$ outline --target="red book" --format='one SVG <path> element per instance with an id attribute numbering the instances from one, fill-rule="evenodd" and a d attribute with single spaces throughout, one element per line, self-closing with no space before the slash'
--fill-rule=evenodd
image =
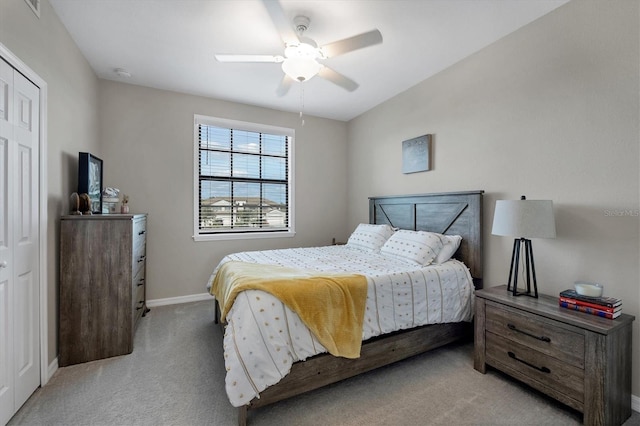
<path id="1" fill-rule="evenodd" d="M 560 302 L 565 302 L 570 304 L 588 307 L 611 313 L 615 313 L 616 312 L 621 311 L 621 305 L 614 307 L 609 307 L 602 305 L 600 305 L 582 300 L 576 299 L 560 296 L 559 298 Z"/>
<path id="2" fill-rule="evenodd" d="M 614 319 L 620 316 L 622 312 L 620 311 L 613 313 L 600 310 L 585 306 L 577 305 L 565 302 L 559 301 L 559 305 L 564 308 L 570 309 L 597 316 L 610 319 Z"/>

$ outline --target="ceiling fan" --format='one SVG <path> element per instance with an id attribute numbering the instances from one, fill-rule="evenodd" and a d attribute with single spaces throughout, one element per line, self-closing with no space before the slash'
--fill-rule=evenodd
<path id="1" fill-rule="evenodd" d="M 304 82 L 317 75 L 349 91 L 353 91 L 358 88 L 358 84 L 354 81 L 323 64 L 324 60 L 362 48 L 382 43 L 382 35 L 377 29 L 324 45 L 319 47 L 315 41 L 304 36 L 304 32 L 309 28 L 310 18 L 301 15 L 294 18 L 292 28 L 281 6 L 277 0 L 262 0 L 269 14 L 284 43 L 284 55 L 255 55 L 233 54 L 216 54 L 215 59 L 220 62 L 280 63 L 285 74 L 276 92 L 280 96 L 285 95 L 294 81 Z"/>

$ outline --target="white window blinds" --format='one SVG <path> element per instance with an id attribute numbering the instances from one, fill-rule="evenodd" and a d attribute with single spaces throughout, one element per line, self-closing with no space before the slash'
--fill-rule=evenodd
<path id="1" fill-rule="evenodd" d="M 196 169 L 197 177 L 197 236 L 264 233 L 286 233 L 292 231 L 290 161 L 294 130 L 196 116 L 195 124 L 197 159 Z"/>

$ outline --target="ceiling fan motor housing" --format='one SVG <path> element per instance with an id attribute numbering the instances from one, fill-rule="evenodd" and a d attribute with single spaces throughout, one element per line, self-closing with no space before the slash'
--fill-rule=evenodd
<path id="1" fill-rule="evenodd" d="M 300 35 L 309 28 L 310 23 L 310 19 L 305 16 L 299 15 L 294 18 L 294 26 L 296 30 L 299 34 Z"/>

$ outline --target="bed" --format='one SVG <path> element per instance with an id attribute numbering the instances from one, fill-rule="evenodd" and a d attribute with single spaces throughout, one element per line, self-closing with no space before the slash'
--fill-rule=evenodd
<path id="1" fill-rule="evenodd" d="M 361 255 L 354 232 L 345 246 L 337 246 L 238 253 L 227 256 L 216 267 L 209 282 L 219 287 L 224 279 L 223 270 L 236 267 L 250 267 L 271 268 L 286 275 L 297 271 L 290 266 L 296 265 L 306 271 L 315 270 L 342 279 L 365 278 L 366 301 L 356 354 L 347 346 L 333 347 L 331 339 L 317 340 L 290 310 L 274 296 L 255 289 L 239 292 L 234 303 L 222 306 L 216 299 L 216 322 L 225 323 L 225 362 L 227 370 L 226 386 L 230 401 L 239 408 L 238 423 L 246 425 L 248 410 L 276 402 L 427 351 L 472 336 L 473 290 L 482 287 L 482 191 L 461 192 L 369 198 L 369 223 L 377 229 L 391 228 L 403 230 L 405 236 L 420 231 L 463 237 L 451 260 L 427 268 L 416 266 L 403 271 L 394 256 L 392 244 L 385 244 L 386 252 Z M 242 341 L 270 340 L 284 328 L 288 337 L 276 341 L 264 355 L 255 355 L 251 346 L 243 352 Z M 439 291 L 437 298 L 421 302 L 420 289 L 402 293 L 398 290 L 385 290 L 397 284 L 400 275 L 407 278 L 425 293 Z M 267 305 L 275 309 L 262 330 L 250 330 Z M 385 311 L 385 296 L 394 303 L 393 313 Z M 254 366 L 246 357 L 249 352 L 258 359 Z M 300 281 L 316 279 L 315 275 L 300 277 Z M 403 298 L 412 300 L 403 311 L 400 306 L 405 304 Z M 285 327 L 274 325 L 275 320 L 283 322 Z M 426 284 L 437 280 L 433 289 Z M 396 230 L 393 239 L 402 233 Z M 234 351 L 242 354 L 235 359 Z"/>

